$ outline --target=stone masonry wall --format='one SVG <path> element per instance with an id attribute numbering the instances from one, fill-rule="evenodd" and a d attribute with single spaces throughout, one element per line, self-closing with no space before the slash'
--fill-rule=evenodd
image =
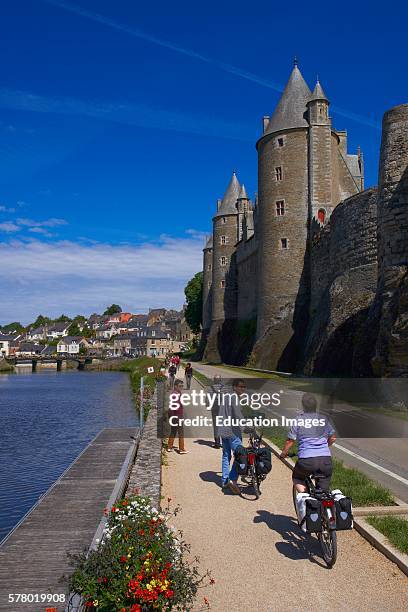
<path id="1" fill-rule="evenodd" d="M 249 320 L 256 318 L 257 308 L 257 288 L 256 284 L 257 272 L 257 242 L 254 236 L 247 241 L 240 243 L 237 249 L 237 271 L 238 285 L 239 289 L 237 310 L 238 314 L 238 321 Z"/>
<path id="2" fill-rule="evenodd" d="M 353 374 L 353 345 L 360 327 L 374 298 L 377 285 L 377 195 L 376 189 L 370 189 L 346 200 L 337 206 L 333 212 L 329 226 L 321 230 L 313 241 L 311 251 L 311 306 L 309 326 L 307 330 L 304 367 L 307 373 L 323 375 L 332 373 Z"/>

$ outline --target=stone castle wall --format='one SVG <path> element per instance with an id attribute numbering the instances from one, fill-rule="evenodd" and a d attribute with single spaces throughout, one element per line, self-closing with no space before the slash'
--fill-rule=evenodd
<path id="1" fill-rule="evenodd" d="M 311 250 L 311 288 L 310 317 L 305 350 L 305 358 L 303 366 L 307 373 L 321 375 L 335 373 L 351 374 L 353 370 L 353 346 L 362 318 L 366 317 L 375 295 L 377 284 L 377 189 L 369 189 L 340 203 L 334 210 L 329 224 L 313 235 Z"/>
<path id="2" fill-rule="evenodd" d="M 236 257 L 237 269 L 237 283 L 239 287 L 237 305 L 237 313 L 239 321 L 254 320 L 257 315 L 257 293 L 256 289 L 257 267 L 257 259 L 258 255 L 257 251 L 258 245 L 254 235 L 248 241 L 242 242 L 238 245 Z"/>

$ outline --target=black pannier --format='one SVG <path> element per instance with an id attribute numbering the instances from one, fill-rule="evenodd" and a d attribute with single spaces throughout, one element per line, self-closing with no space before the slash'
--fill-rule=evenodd
<path id="1" fill-rule="evenodd" d="M 257 474 L 263 474 L 263 475 L 267 474 L 271 471 L 272 467 L 272 454 L 270 448 L 259 448 L 256 452 L 256 470 Z"/>
<path id="2" fill-rule="evenodd" d="M 336 530 L 345 530 L 352 529 L 353 527 L 352 501 L 351 498 L 343 496 L 341 497 L 336 496 L 335 500 L 336 518 Z"/>
<path id="3" fill-rule="evenodd" d="M 306 530 L 308 533 L 321 532 L 322 530 L 322 510 L 321 501 L 314 498 L 307 498 L 305 501 L 306 512 L 305 516 L 302 521 L 302 523 L 305 522 Z"/>
<path id="4" fill-rule="evenodd" d="M 238 446 L 234 453 L 236 469 L 239 475 L 246 475 L 248 468 L 248 458 L 247 449 L 243 446 Z"/>

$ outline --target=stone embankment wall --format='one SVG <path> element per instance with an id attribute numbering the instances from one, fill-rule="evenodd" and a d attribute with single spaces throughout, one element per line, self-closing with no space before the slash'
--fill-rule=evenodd
<path id="1" fill-rule="evenodd" d="M 349 198 L 337 206 L 334 210 L 329 224 L 313 235 L 311 249 L 311 294 L 309 326 L 306 336 L 306 343 L 303 367 L 308 374 L 352 374 L 353 370 L 354 351 L 359 330 L 373 301 L 377 285 L 377 190 L 373 188 Z"/>

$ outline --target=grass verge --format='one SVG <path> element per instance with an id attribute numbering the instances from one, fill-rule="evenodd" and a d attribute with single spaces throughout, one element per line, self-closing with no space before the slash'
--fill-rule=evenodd
<path id="1" fill-rule="evenodd" d="M 385 536 L 393 546 L 403 553 L 408 555 L 408 520 L 400 517 L 392 516 L 368 516 L 366 518 L 367 522 Z"/>
<path id="2" fill-rule="evenodd" d="M 204 385 L 206 386 L 211 385 L 213 381 L 209 378 L 200 372 L 193 368 L 193 376 L 200 382 Z"/>

